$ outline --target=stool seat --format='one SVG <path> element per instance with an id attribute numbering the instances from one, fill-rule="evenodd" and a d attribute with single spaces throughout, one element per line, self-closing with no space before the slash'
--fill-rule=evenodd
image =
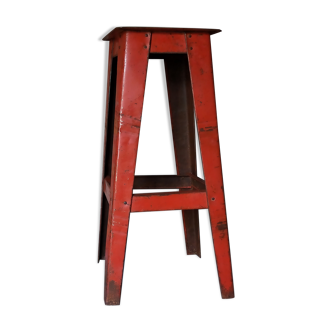
<path id="1" fill-rule="evenodd" d="M 153 27 L 117 27 L 103 39 L 109 41 L 109 59 L 108 64 L 102 185 L 99 245 L 98 260 L 105 260 L 105 279 L 104 300 L 107 305 L 120 305 L 126 246 L 130 215 L 134 212 L 181 210 L 184 230 L 187 254 L 201 256 L 198 209 L 208 209 L 209 213 L 220 287 L 222 298 L 234 298 L 234 291 L 222 173 L 212 63 L 210 36 L 222 30 L 213 29 L 161 28 Z M 150 59 L 160 59 L 164 62 L 177 173 L 176 175 L 141 176 L 135 175 L 135 169 L 141 123 L 147 68 Z M 196 124 L 201 153 L 205 180 L 197 176 L 195 125 Z M 134 194 L 133 189 L 179 189 L 175 192 L 166 192 Z"/>

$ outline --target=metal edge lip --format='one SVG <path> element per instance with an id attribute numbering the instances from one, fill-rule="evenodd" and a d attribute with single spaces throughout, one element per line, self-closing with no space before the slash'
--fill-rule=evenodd
<path id="1" fill-rule="evenodd" d="M 140 27 L 130 26 L 119 26 L 115 28 L 111 31 L 104 37 L 103 36 L 102 41 L 106 42 L 112 39 L 111 34 L 115 35 L 122 30 L 122 31 L 126 30 L 147 31 L 145 30 L 156 29 L 165 30 L 170 31 L 176 29 L 181 29 L 186 30 L 191 32 L 195 32 L 198 30 L 203 30 L 207 32 L 214 32 L 209 34 L 212 36 L 217 36 L 224 33 L 224 28 L 220 27 L 212 28 L 208 28 L 200 27 L 202 28 L 186 27 L 171 27 L 155 26 L 151 25 L 153 26 L 144 26 Z M 116 31 L 115 33 L 113 32 Z"/>

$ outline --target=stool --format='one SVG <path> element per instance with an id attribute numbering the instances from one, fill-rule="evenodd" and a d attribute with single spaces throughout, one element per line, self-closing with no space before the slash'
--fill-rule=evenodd
<path id="1" fill-rule="evenodd" d="M 198 209 L 208 209 L 209 213 L 222 298 L 234 298 L 234 293 L 222 173 L 218 132 L 211 52 L 210 36 L 221 31 L 213 29 L 160 28 L 142 27 L 117 27 L 102 40 L 109 41 L 108 75 L 103 162 L 102 190 L 99 247 L 98 260 L 105 259 L 105 305 L 120 305 L 120 300 L 129 218 L 131 212 L 137 212 L 171 210 L 182 210 L 187 254 L 201 256 Z M 147 69 L 149 59 L 164 59 L 177 171 L 177 175 L 145 176 L 135 176 L 135 169 Z M 195 127 L 195 115 L 205 180 L 197 178 L 196 167 Z M 133 194 L 133 189 L 180 189 L 176 192 Z"/>

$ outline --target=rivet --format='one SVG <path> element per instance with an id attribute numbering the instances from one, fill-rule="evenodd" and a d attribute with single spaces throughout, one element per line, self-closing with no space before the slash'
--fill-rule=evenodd
<path id="1" fill-rule="evenodd" d="M 127 202 L 125 200 L 124 205 L 127 205 Z"/>
<path id="2" fill-rule="evenodd" d="M 216 199 L 214 197 L 210 199 L 213 201 Z"/>
<path id="3" fill-rule="evenodd" d="M 191 35 L 188 35 L 189 38 L 191 38 Z"/>
<path id="4" fill-rule="evenodd" d="M 145 34 L 146 37 L 148 37 L 148 34 Z"/>
<path id="5" fill-rule="evenodd" d="M 190 47 L 190 51 L 191 50 L 194 48 Z"/>
<path id="6" fill-rule="evenodd" d="M 144 46 L 145 50 L 147 47 L 145 44 Z"/>

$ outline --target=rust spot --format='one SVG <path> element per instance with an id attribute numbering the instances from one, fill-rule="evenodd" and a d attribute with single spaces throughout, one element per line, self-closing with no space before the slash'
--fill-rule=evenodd
<path id="1" fill-rule="evenodd" d="M 220 285 L 219 284 L 220 288 L 220 291 L 221 299 L 226 300 L 230 300 L 235 298 L 234 289 L 233 287 L 229 288 L 224 287 L 226 286 Z"/>
<path id="2" fill-rule="evenodd" d="M 120 290 L 120 286 L 113 280 L 111 280 L 108 285 L 108 292 L 113 298 L 115 294 L 116 295 L 118 294 L 116 293 Z"/>
<path id="3" fill-rule="evenodd" d="M 123 116 L 128 118 L 130 119 L 133 117 L 131 115 L 122 113 L 119 113 L 120 116 Z M 132 101 L 131 100 L 131 102 L 132 102 Z"/>
<path id="4" fill-rule="evenodd" d="M 201 127 L 200 132 L 205 132 L 212 131 L 218 128 L 216 127 L 218 126 L 213 126 L 215 127 L 208 127 L 202 128 Z"/>
<path id="5" fill-rule="evenodd" d="M 120 288 L 118 284 L 113 280 L 109 282 L 109 288 L 107 294 L 107 296 L 105 296 L 105 304 L 110 305 L 119 305 L 120 303 Z"/>
<path id="6" fill-rule="evenodd" d="M 221 231 L 227 230 L 227 223 L 225 222 L 218 222 L 216 227 L 217 227 L 218 230 Z"/>
<path id="7" fill-rule="evenodd" d="M 219 233 L 219 237 L 220 239 L 224 239 L 227 234 L 227 222 L 218 222 L 216 228 L 218 229 Z"/>

